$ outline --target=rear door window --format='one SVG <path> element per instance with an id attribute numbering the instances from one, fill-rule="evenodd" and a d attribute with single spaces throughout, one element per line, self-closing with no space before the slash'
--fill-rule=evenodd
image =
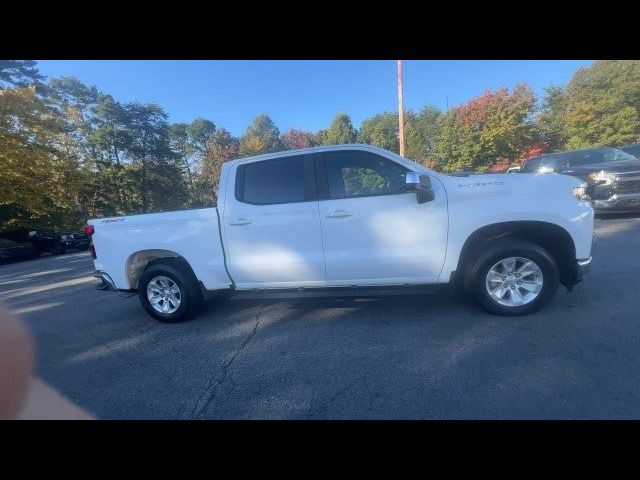
<path id="1" fill-rule="evenodd" d="M 306 161 L 306 156 L 291 156 L 283 158 L 260 161 L 238 166 L 236 192 L 237 199 L 242 202 L 261 205 L 303 202 L 313 199 L 313 189 L 309 182 L 313 180 L 313 172 L 308 171 L 314 167 L 311 161 Z"/>

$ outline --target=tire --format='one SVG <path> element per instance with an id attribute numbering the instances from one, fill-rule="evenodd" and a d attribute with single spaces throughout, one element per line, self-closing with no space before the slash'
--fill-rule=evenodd
<path id="1" fill-rule="evenodd" d="M 60 243 L 55 243 L 57 244 L 54 244 L 50 251 L 52 255 L 60 255 L 66 253 L 66 249 L 64 245 Z"/>
<path id="2" fill-rule="evenodd" d="M 139 281 L 138 288 L 138 295 L 142 305 L 149 315 L 163 323 L 177 323 L 187 319 L 196 312 L 203 302 L 202 295 L 195 277 L 191 271 L 178 260 L 168 259 L 150 264 L 144 271 Z M 156 293 L 162 291 L 157 287 L 163 287 L 166 294 L 165 299 L 157 300 L 160 295 Z M 175 302 L 180 302 L 176 309 Z M 167 311 L 160 311 L 165 307 Z M 176 288 L 179 293 L 175 294 Z M 152 304 L 153 297 L 155 305 Z"/>
<path id="3" fill-rule="evenodd" d="M 493 314 L 505 316 L 519 316 L 531 314 L 543 308 L 554 296 L 558 288 L 560 275 L 558 264 L 547 251 L 535 243 L 515 238 L 507 238 L 495 242 L 484 252 L 478 256 L 467 271 L 465 277 L 465 288 L 485 310 Z"/>

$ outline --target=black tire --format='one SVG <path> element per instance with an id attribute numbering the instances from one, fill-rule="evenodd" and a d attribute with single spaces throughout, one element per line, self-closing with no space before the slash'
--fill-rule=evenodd
<path id="1" fill-rule="evenodd" d="M 142 305 L 149 315 L 158 320 L 164 323 L 176 323 L 186 320 L 196 312 L 203 302 L 202 294 L 197 281 L 190 269 L 177 260 L 171 259 L 164 259 L 161 261 L 155 262 L 147 266 L 142 275 L 139 281 L 138 288 L 138 295 Z M 177 310 L 171 313 L 161 313 L 152 306 L 147 295 L 147 288 L 151 280 L 159 276 L 168 277 L 176 284 L 180 291 L 180 304 Z"/>
<path id="2" fill-rule="evenodd" d="M 465 275 L 465 290 L 473 296 L 484 309 L 493 314 L 505 316 L 519 316 L 531 314 L 543 308 L 554 296 L 558 288 L 560 275 L 558 264 L 546 250 L 534 243 L 516 238 L 505 238 L 492 244 L 470 264 Z M 509 257 L 521 257 L 533 261 L 541 270 L 543 279 L 542 288 L 536 297 L 528 303 L 518 306 L 506 306 L 493 299 L 487 289 L 486 279 L 489 271 L 500 260 Z"/>
<path id="3" fill-rule="evenodd" d="M 54 255 L 60 255 L 66 253 L 66 247 L 61 243 L 57 243 L 52 246 L 51 250 L 51 254 Z"/>

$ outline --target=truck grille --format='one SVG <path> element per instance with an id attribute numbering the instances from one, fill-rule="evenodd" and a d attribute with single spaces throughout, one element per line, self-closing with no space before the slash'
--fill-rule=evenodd
<path id="1" fill-rule="evenodd" d="M 614 184 L 613 186 L 615 191 L 621 193 L 631 193 L 640 192 L 640 172 L 630 172 L 624 173 L 616 174 Z"/>

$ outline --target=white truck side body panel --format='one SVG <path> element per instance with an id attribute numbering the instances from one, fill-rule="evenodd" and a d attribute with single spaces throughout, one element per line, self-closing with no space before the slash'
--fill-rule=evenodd
<path id="1" fill-rule="evenodd" d="M 325 280 L 324 259 L 317 205 L 317 201 L 274 205 L 251 205 L 237 201 L 235 197 L 235 173 L 239 164 L 252 159 L 243 159 L 232 162 L 228 162 L 222 166 L 218 199 L 218 210 L 221 218 L 222 238 L 226 245 L 227 265 L 235 287 L 239 289 L 268 288 L 288 288 L 324 286 Z M 240 218 L 245 218 L 252 223 L 243 225 L 232 225 Z"/>
<path id="2" fill-rule="evenodd" d="M 130 285 L 127 276 L 127 269 L 129 260 L 133 254 L 146 250 L 167 250 L 185 258 L 192 268 L 196 276 L 208 290 L 213 290 L 229 288 L 231 282 L 225 270 L 223 253 L 219 233 L 217 214 L 215 208 L 202 209 L 89 220 L 89 224 L 94 226 L 95 232 L 92 238 L 98 256 L 94 263 L 96 270 L 108 272 L 118 289 L 135 289 L 138 285 Z"/>
<path id="3" fill-rule="evenodd" d="M 491 175 L 473 175 L 465 177 L 440 176 L 446 188 L 449 202 L 450 229 L 447 255 L 440 279 L 441 282 L 449 282 L 451 272 L 456 270 L 459 257 L 465 242 L 473 232 L 488 225 L 512 221 L 532 221 L 547 222 L 564 228 L 571 236 L 575 244 L 577 260 L 589 258 L 592 242 L 593 210 L 588 203 L 578 201 L 571 193 L 571 188 L 581 184 L 581 180 L 565 175 L 539 174 L 493 174 Z"/>
<path id="4" fill-rule="evenodd" d="M 446 193 L 441 183 L 436 178 L 432 182 L 435 200 L 418 205 L 415 193 L 323 200 L 319 202 L 328 283 L 338 282 L 352 285 L 383 284 L 420 284 L 437 282 L 445 257 L 447 242 L 448 221 Z"/>
<path id="5" fill-rule="evenodd" d="M 227 187 L 224 199 L 219 200 L 225 204 L 221 218 L 229 272 L 237 288 L 242 289 L 281 286 L 300 286 L 314 284 L 325 280 L 325 271 L 322 239 L 317 201 L 264 205 L 254 205 L 240 202 L 234 198 L 234 187 Z"/>

